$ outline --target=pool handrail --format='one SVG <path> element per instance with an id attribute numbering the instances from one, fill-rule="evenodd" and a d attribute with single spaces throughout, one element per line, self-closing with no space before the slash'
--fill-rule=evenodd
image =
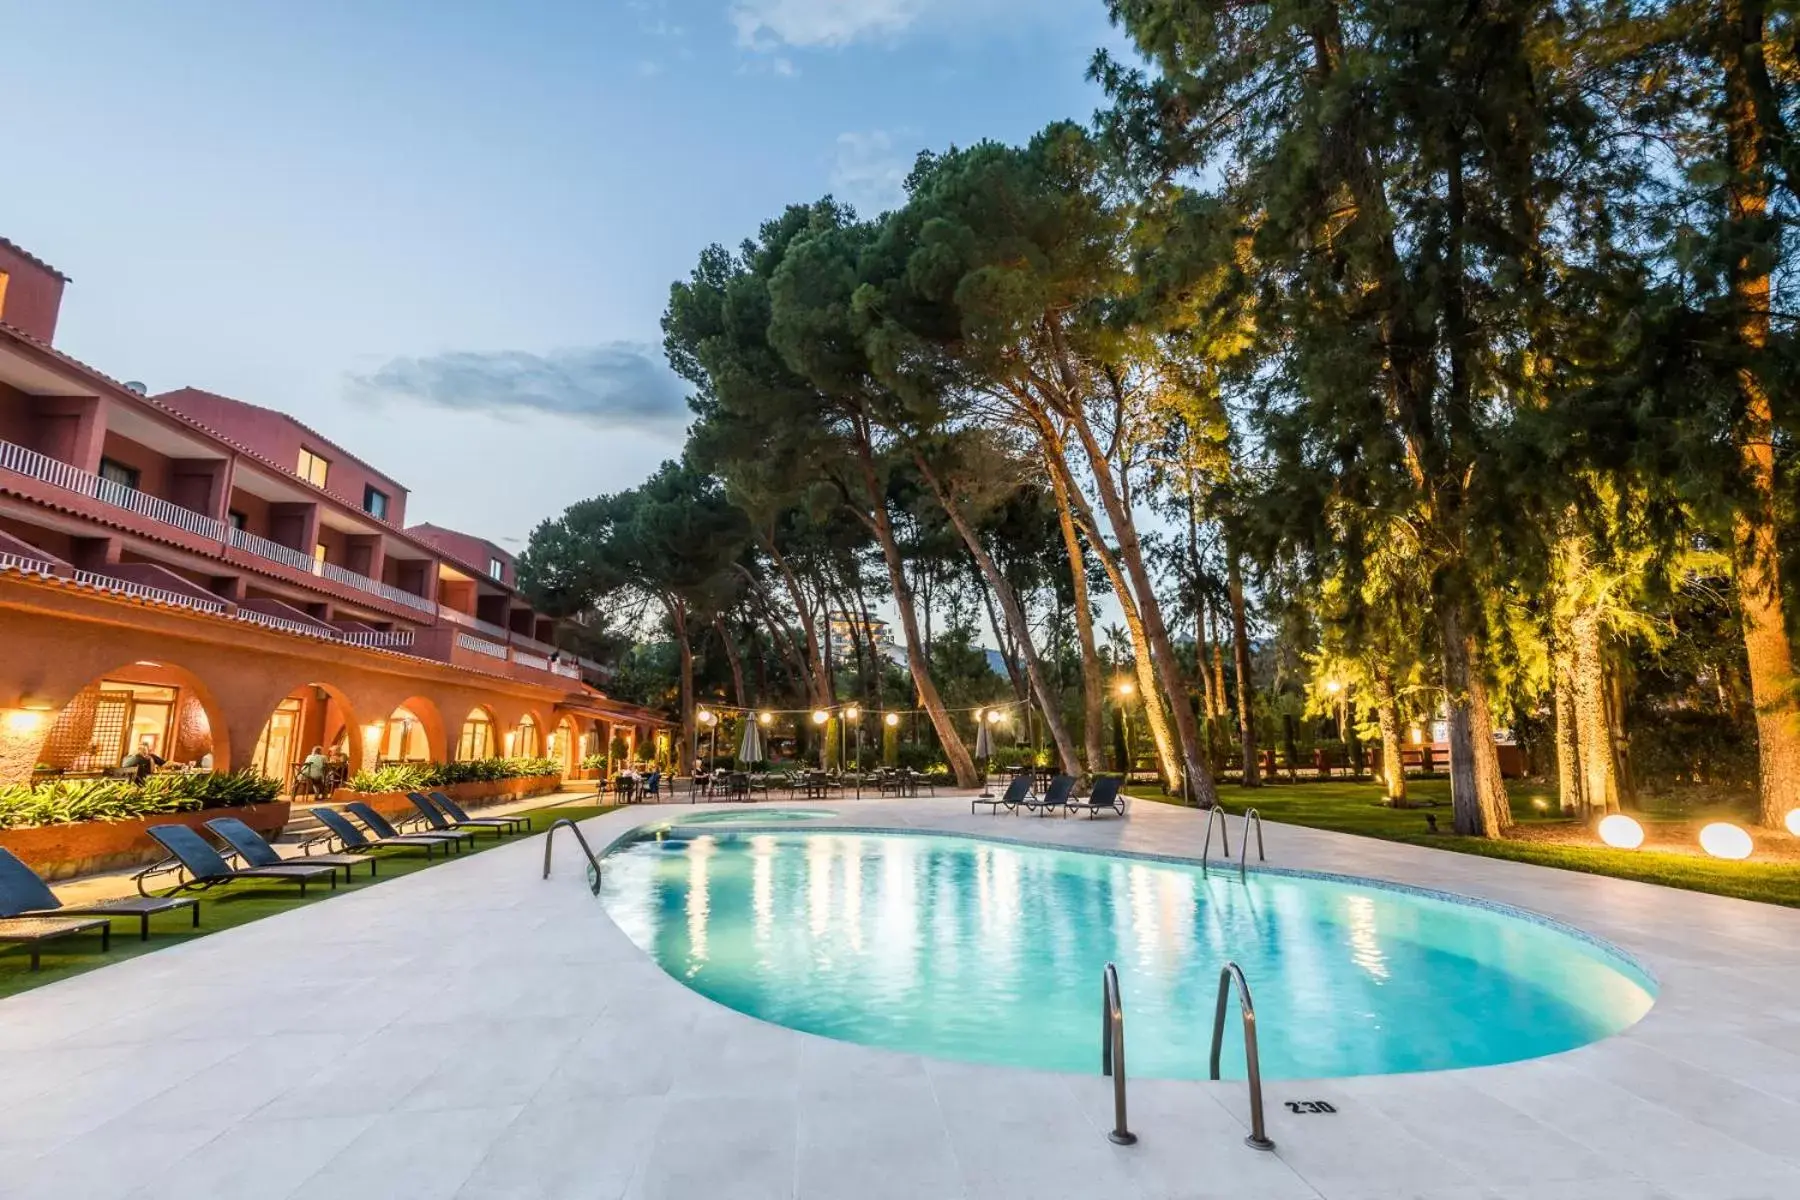
<path id="1" fill-rule="evenodd" d="M 594 895 L 598 896 L 601 889 L 601 867 L 580 829 L 572 819 L 562 818 L 553 822 L 546 833 L 543 878 L 548 879 L 550 875 L 555 831 L 561 827 L 568 827 L 575 835 L 592 868 L 593 878 L 591 889 Z"/>
<path id="2" fill-rule="evenodd" d="M 1246 880 L 1246 862 L 1250 831 L 1253 824 L 1255 829 L 1259 862 L 1266 861 L 1263 837 L 1263 823 L 1258 808 L 1248 807 L 1243 815 L 1247 826 L 1242 834 L 1240 846 L 1240 882 Z"/>
<path id="3" fill-rule="evenodd" d="M 1208 860 L 1212 838 L 1212 831 L 1216 821 L 1219 829 L 1219 837 L 1223 855 L 1228 862 L 1230 855 L 1226 814 L 1221 804 L 1214 804 L 1208 811 L 1203 843 L 1203 850 L 1201 862 L 1203 875 L 1207 874 Z"/>
<path id="4" fill-rule="evenodd" d="M 1271 1151 L 1276 1145 L 1266 1134 L 1254 1006 L 1249 987 L 1241 968 L 1234 962 L 1228 962 L 1221 970 L 1212 1036 L 1210 1062 L 1210 1078 L 1215 1081 L 1220 1080 L 1220 1063 L 1225 1020 L 1231 989 L 1235 982 L 1243 1023 L 1251 1122 L 1251 1132 L 1245 1139 L 1246 1144 L 1258 1150 Z"/>
<path id="5" fill-rule="evenodd" d="M 1103 971 L 1102 1042 L 1102 1074 L 1113 1078 L 1115 1117 L 1114 1127 L 1108 1134 L 1109 1140 L 1118 1145 L 1131 1145 L 1137 1141 L 1137 1136 L 1129 1131 L 1127 1121 L 1125 1044 L 1122 999 L 1115 964 L 1108 962 Z"/>

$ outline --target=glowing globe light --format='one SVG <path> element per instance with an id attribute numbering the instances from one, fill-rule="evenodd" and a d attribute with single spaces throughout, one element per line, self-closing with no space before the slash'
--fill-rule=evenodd
<path id="1" fill-rule="evenodd" d="M 854 721 L 858 720 L 861 712 L 857 706 L 851 705 L 844 709 L 843 714 L 846 720 Z"/>
<path id="2" fill-rule="evenodd" d="M 1785 819 L 1785 824 L 1788 831 L 1796 836 L 1800 836 L 1800 807 L 1788 812 Z"/>
<path id="3" fill-rule="evenodd" d="M 1645 835 L 1641 826 L 1634 818 L 1621 814 L 1613 814 L 1602 819 L 1598 826 L 1598 833 L 1602 841 L 1609 846 L 1618 849 L 1636 849 L 1642 845 Z"/>
<path id="4" fill-rule="evenodd" d="M 765 711 L 760 713 L 758 719 L 761 724 L 766 726 L 771 724 L 773 720 L 773 715 L 769 712 Z"/>
<path id="5" fill-rule="evenodd" d="M 812 719 L 815 724 L 823 725 L 829 718 L 828 713 L 822 709 L 817 709 L 812 714 Z"/>
<path id="6" fill-rule="evenodd" d="M 1710 855 L 1723 859 L 1740 860 L 1749 858 L 1754 848 L 1752 839 L 1746 831 L 1730 823 L 1717 822 L 1706 825 L 1700 832 L 1699 839 L 1701 847 Z"/>
<path id="7" fill-rule="evenodd" d="M 1004 714 L 998 710 L 991 710 L 987 716 L 988 724 L 998 724 L 1003 718 Z"/>
<path id="8" fill-rule="evenodd" d="M 899 721 L 899 714 L 889 712 L 884 718 L 885 724 L 890 727 L 898 726 Z"/>

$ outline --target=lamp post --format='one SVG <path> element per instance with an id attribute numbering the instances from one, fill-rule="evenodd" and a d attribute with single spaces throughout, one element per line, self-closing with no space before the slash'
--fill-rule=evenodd
<path id="1" fill-rule="evenodd" d="M 812 714 L 812 719 L 815 726 L 820 727 L 819 731 L 823 736 L 824 732 L 823 727 L 830 717 L 827 711 L 823 709 L 815 709 Z M 825 770 L 826 752 L 826 737 L 821 736 L 819 753 L 820 769 Z"/>
<path id="2" fill-rule="evenodd" d="M 855 766 L 854 773 L 856 781 L 856 791 L 857 799 L 861 799 L 861 742 L 860 709 L 855 705 L 851 705 L 844 710 L 843 715 L 846 720 L 855 726 Z"/>

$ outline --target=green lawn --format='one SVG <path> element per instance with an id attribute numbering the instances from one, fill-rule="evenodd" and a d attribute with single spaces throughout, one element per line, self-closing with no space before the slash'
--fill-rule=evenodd
<path id="1" fill-rule="evenodd" d="M 1393 810 L 1382 804 L 1379 788 L 1371 783 L 1332 782 L 1281 784 L 1250 790 L 1221 785 L 1221 801 L 1234 815 L 1253 805 L 1268 820 L 1456 852 L 1467 853 L 1790 906 L 1800 907 L 1800 868 L 1792 862 L 1733 862 L 1670 852 L 1612 850 L 1603 846 L 1530 839 L 1530 833 L 1564 833 L 1584 841 L 1573 824 L 1548 815 L 1549 795 L 1543 788 L 1515 781 L 1508 786 L 1515 820 L 1526 837 L 1501 840 L 1462 837 L 1450 832 L 1449 784 L 1446 780 L 1411 780 L 1409 790 L 1413 803 L 1436 806 Z M 1149 789 L 1133 788 L 1131 794 L 1143 799 L 1179 804 Z M 1665 818 L 1645 813 L 1633 813 L 1652 833 Z M 1428 832 L 1426 814 L 1436 816 L 1440 832 Z"/>
<path id="2" fill-rule="evenodd" d="M 43 951 L 40 971 L 30 972 L 27 946 L 0 945 L 0 998 L 5 996 L 254 921 L 307 904 L 327 902 L 332 896 L 381 884 L 453 860 L 437 855 L 429 862 L 417 851 L 382 852 L 378 876 L 371 881 L 366 867 L 355 870 L 353 884 L 346 886 L 340 874 L 337 892 L 321 886 L 310 886 L 304 900 L 293 883 L 244 881 L 196 893 L 201 902 L 201 926 L 191 927 L 191 914 L 185 910 L 153 917 L 149 942 L 139 942 L 135 916 L 113 921 L 111 951 L 102 954 L 98 933 L 81 934 L 40 944 Z M 565 817 L 580 821 L 611 811 L 615 805 L 532 809 L 535 829 L 541 833 L 554 820 Z M 496 840 L 489 831 L 478 831 L 475 846 L 480 853 L 518 840 L 517 836 Z M 579 856 L 579 848 L 571 844 L 560 854 Z"/>

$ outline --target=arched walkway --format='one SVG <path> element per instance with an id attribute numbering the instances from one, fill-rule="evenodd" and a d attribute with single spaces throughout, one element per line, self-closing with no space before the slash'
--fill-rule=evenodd
<path id="1" fill-rule="evenodd" d="M 517 758 L 536 758 L 544 755 L 544 737 L 542 724 L 534 713 L 528 712 L 521 716 L 517 725 L 508 735 L 507 756 Z"/>
<path id="2" fill-rule="evenodd" d="M 25 766 L 25 777 L 40 765 L 59 775 L 90 776 L 118 768 L 124 757 L 143 749 L 163 761 L 223 770 L 231 763 L 228 725 L 209 688 L 192 672 L 174 663 L 138 660 L 103 673 L 78 690 L 59 710 L 22 709 L 8 717 L 6 735 L 30 761 Z"/>
<path id="3" fill-rule="evenodd" d="M 245 767 L 266 777 L 281 780 L 285 791 L 293 791 L 298 783 L 297 769 L 316 746 L 334 761 L 334 783 L 364 768 L 364 739 L 360 736 L 356 714 L 344 692 L 331 685 L 314 682 L 295 688 L 276 705 L 262 729 Z"/>
<path id="4" fill-rule="evenodd" d="M 498 726 L 491 708 L 478 705 L 467 714 L 460 728 L 453 758 L 459 761 L 470 761 L 500 756 Z"/>
<path id="5" fill-rule="evenodd" d="M 578 775 L 583 754 L 583 738 L 579 732 L 577 723 L 572 717 L 564 716 L 549 737 L 548 756 L 558 761 L 563 778 L 572 778 Z"/>
<path id="6" fill-rule="evenodd" d="M 365 735 L 371 736 L 374 746 L 373 760 L 377 763 L 430 763 L 443 761 L 447 753 L 442 720 L 435 703 L 423 696 L 413 696 L 404 700 L 380 721 L 365 728 Z"/>

